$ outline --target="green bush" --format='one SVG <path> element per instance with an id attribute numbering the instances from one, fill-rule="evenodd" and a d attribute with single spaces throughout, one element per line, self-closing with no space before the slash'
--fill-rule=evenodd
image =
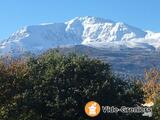
<path id="1" fill-rule="evenodd" d="M 84 111 L 84 107 L 87 102 L 92 100 L 96 101 L 102 105 L 127 106 L 133 106 L 140 105 L 143 101 L 143 92 L 141 89 L 141 85 L 133 82 L 124 81 L 119 78 L 115 77 L 112 73 L 108 64 L 104 63 L 99 60 L 89 58 L 85 56 L 69 55 L 62 55 L 54 51 L 48 51 L 48 52 L 36 58 L 32 57 L 27 62 L 22 60 L 14 60 L 6 64 L 2 61 L 0 65 L 0 119 L 5 120 L 86 120 L 91 119 L 85 115 Z M 97 117 L 93 119 L 99 120 L 108 118 L 110 120 L 140 120 L 144 119 L 147 120 L 147 118 L 143 118 L 140 114 L 109 114 L 105 115 L 102 113 Z"/>
<path id="2" fill-rule="evenodd" d="M 158 97 L 155 104 L 154 103 L 153 110 L 153 114 L 154 120 L 160 120 L 160 97 Z"/>

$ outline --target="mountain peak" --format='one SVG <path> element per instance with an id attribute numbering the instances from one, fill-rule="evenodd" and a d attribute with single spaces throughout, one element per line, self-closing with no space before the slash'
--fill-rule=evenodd
<path id="1" fill-rule="evenodd" d="M 88 23 L 96 24 L 94 23 L 108 23 L 106 22 L 111 23 L 115 23 L 115 22 L 108 19 L 106 19 L 98 17 L 89 16 L 85 16 L 83 17 L 75 17 L 74 19 L 70 20 L 67 22 L 66 21 L 67 25 L 69 23 L 77 22 Z"/>
<path id="2" fill-rule="evenodd" d="M 33 51 L 36 50 L 44 50 L 55 47 L 63 45 L 78 45 L 82 44 L 94 47 L 103 48 L 101 47 L 106 48 L 110 47 L 115 48 L 119 47 L 140 48 L 159 48 L 160 44 L 160 33 L 151 32 L 147 32 L 135 27 L 126 24 L 121 22 L 115 22 L 110 20 L 97 17 L 87 16 L 83 17 L 77 17 L 64 23 L 55 23 L 47 24 L 35 25 L 24 27 L 13 34 L 7 39 L 3 41 L 0 45 L 0 52 L 3 51 L 10 51 L 11 49 L 19 47 L 24 49 Z"/>

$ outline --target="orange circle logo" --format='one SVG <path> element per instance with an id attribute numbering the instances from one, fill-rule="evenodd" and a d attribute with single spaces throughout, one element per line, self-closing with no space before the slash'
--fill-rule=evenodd
<path id="1" fill-rule="evenodd" d="M 85 107 L 85 112 L 88 116 L 93 117 L 95 117 L 99 115 L 100 111 L 100 109 L 101 109 L 99 104 L 98 103 L 94 101 L 91 101 L 87 103 Z"/>

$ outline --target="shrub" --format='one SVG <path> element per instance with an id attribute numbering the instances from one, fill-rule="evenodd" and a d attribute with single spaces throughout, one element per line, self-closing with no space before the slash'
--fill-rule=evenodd
<path id="1" fill-rule="evenodd" d="M 36 58 L 32 57 L 29 61 L 19 60 L 14 60 L 6 64 L 3 62 L 1 63 L 0 72 L 0 119 L 7 120 L 73 120 L 86 120 L 90 118 L 85 115 L 84 111 L 84 107 L 87 102 L 92 100 L 96 101 L 102 105 L 127 106 L 135 106 L 140 105 L 143 101 L 143 90 L 141 90 L 141 85 L 134 82 L 130 82 L 124 81 L 119 78 L 115 77 L 112 73 L 108 64 L 104 63 L 99 60 L 89 58 L 85 56 L 72 55 L 62 55 L 54 51 L 50 51 Z M 96 120 L 107 118 L 111 120 L 133 120 L 137 119 L 141 120 L 144 118 L 139 114 L 109 114 L 105 115 L 101 113 L 102 114 L 95 118 Z"/>

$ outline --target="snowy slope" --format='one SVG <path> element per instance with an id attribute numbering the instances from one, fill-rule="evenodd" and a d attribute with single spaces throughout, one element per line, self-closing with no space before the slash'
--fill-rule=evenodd
<path id="1" fill-rule="evenodd" d="M 81 44 L 99 48 L 110 48 L 114 49 L 121 48 L 133 48 L 154 49 L 159 49 L 160 45 L 160 33 L 157 33 L 149 31 L 144 31 L 121 22 L 115 22 L 113 21 L 100 18 L 92 17 L 87 17 L 89 16 L 85 17 L 77 17 L 67 22 L 63 23 L 46 24 L 36 25 L 24 27 L 11 35 L 8 39 L 2 40 L 4 41 L 0 43 L 0 53 L 3 54 L 8 52 L 19 51 L 30 51 L 34 52 L 56 47 L 60 46 L 73 45 L 79 45 Z"/>

